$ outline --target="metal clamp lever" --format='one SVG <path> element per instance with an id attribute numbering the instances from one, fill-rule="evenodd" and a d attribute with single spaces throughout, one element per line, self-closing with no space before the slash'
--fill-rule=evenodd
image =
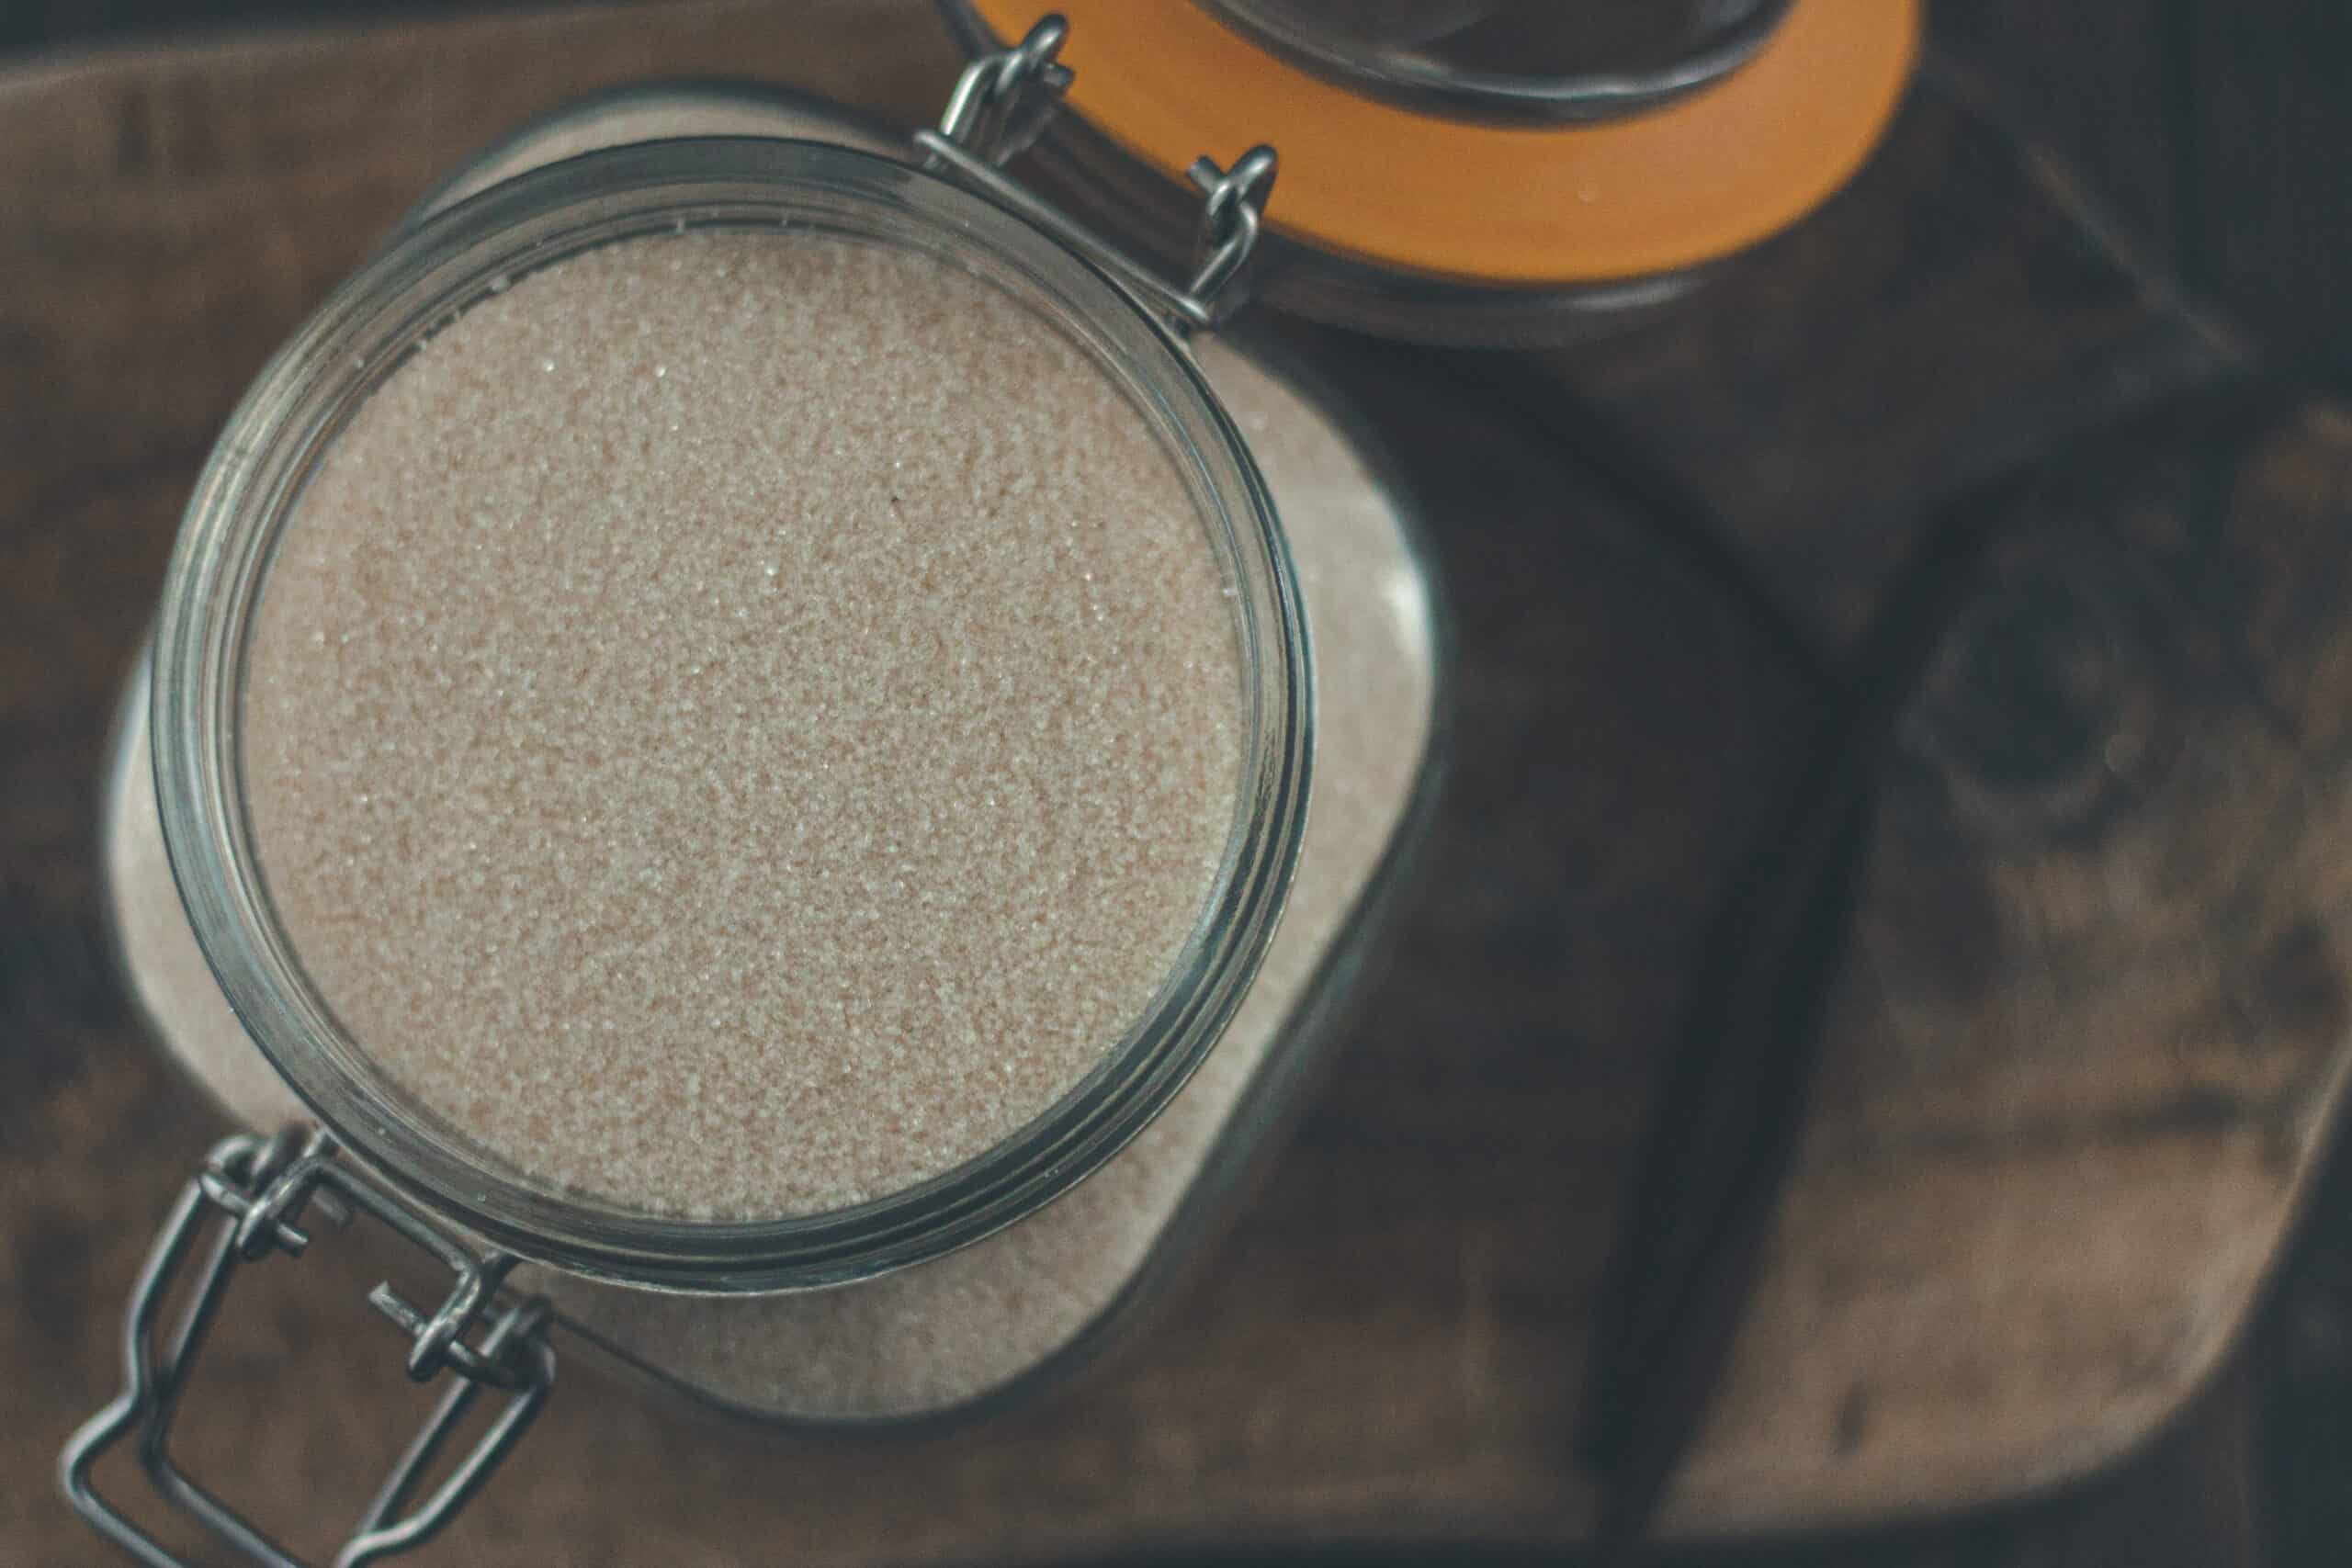
<path id="1" fill-rule="evenodd" d="M 498 1308 L 497 1291 L 515 1259 L 500 1252 L 476 1253 L 347 1163 L 337 1161 L 329 1135 L 289 1128 L 268 1139 L 248 1134 L 224 1139 L 180 1194 L 133 1287 L 124 1330 L 125 1390 L 72 1437 L 61 1458 L 60 1477 L 67 1499 L 95 1528 L 150 1568 L 186 1568 L 183 1561 L 96 1493 L 89 1472 L 100 1456 L 136 1428 L 140 1461 L 158 1493 L 251 1562 L 271 1568 L 305 1566 L 177 1468 L 168 1452 L 168 1436 L 187 1379 L 236 1268 L 279 1251 L 299 1257 L 310 1241 L 299 1224 L 311 1205 L 339 1225 L 355 1208 L 369 1213 L 447 1265 L 457 1279 L 442 1305 L 428 1316 L 381 1283 L 369 1303 L 411 1336 L 406 1370 L 420 1382 L 448 1368 L 458 1378 L 408 1448 L 334 1560 L 334 1568 L 357 1568 L 423 1544 L 479 1490 L 540 1410 L 553 1381 L 555 1359 L 544 1335 L 548 1308 L 537 1298 Z M 472 1450 L 424 1503 L 401 1515 L 427 1468 L 484 1387 L 507 1393 L 509 1402 Z M 176 1325 L 157 1351 L 155 1325 L 165 1297 L 209 1221 L 214 1229 L 208 1256 Z M 487 1318 L 491 1325 L 476 1343 L 466 1336 Z"/>
<path id="2" fill-rule="evenodd" d="M 1193 276 L 1179 286 L 1080 223 L 1004 172 L 1002 165 L 1035 142 L 1074 76 L 1057 58 L 1069 28 L 1060 15 L 1051 13 L 1039 20 L 1017 45 L 983 56 L 962 73 L 936 130 L 916 131 L 913 141 L 933 159 L 1051 233 L 1187 328 L 1211 329 L 1238 303 L 1228 288 L 1241 273 L 1260 234 L 1263 207 L 1277 174 L 1276 152 L 1269 145 L 1255 145 L 1226 170 L 1204 156 L 1194 161 L 1187 175 L 1204 196 Z"/>

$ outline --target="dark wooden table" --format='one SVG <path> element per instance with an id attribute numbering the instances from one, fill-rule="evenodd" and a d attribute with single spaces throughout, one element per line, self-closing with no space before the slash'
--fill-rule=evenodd
<path id="1" fill-rule="evenodd" d="M 1510 370 L 1321 340 L 1430 496 L 1465 637 L 1456 782 L 1430 886 L 1336 1075 L 1238 1230 L 1106 1375 L 972 1434 L 880 1448 L 741 1437 L 618 1388 L 582 1382 L 444 1548 L 449 1561 L 981 1561 L 1283 1541 L 1488 1540 L 1499 1554 L 1549 1551 L 1582 1532 L 1590 1500 L 1566 1458 L 1584 1325 L 1623 1166 L 1710 910 L 1802 742 L 1817 694 L 1717 579 L 1661 538 L 1645 497 L 1565 453 L 1528 389 L 1566 385 L 1580 411 L 1672 457 L 1823 658 L 1849 641 L 1900 551 L 1925 473 L 1954 485 L 2056 427 L 2232 360 L 2237 341 L 2188 324 L 2112 254 L 2075 242 L 2052 185 L 1953 113 L 1921 111 L 1896 133 L 1946 204 L 2028 224 L 2012 248 L 1879 244 L 1892 175 L 1751 280 L 1715 291 L 1712 320 Z M 2333 604 L 2282 590 L 2340 581 L 2341 432 L 2321 423 L 2233 468 L 2252 501 L 2166 554 L 2197 479 L 2129 446 L 2084 460 L 2077 487 L 2099 503 L 2137 485 L 2145 506 L 2010 549 L 2002 581 L 2072 604 L 2117 547 L 2153 564 L 2154 584 L 2088 599 L 2129 622 L 2222 569 L 2231 591 L 2134 639 L 2101 704 L 2253 771 L 2156 771 L 2113 825 L 2086 827 L 2069 753 L 2016 790 L 1955 797 L 1987 754 L 1923 749 L 1887 813 L 1856 968 L 1833 1015 L 1831 1059 L 1767 1289 L 1680 1516 L 1685 1527 L 1869 1519 L 2066 1483 L 2127 1453 L 2125 1468 L 1970 1523 L 1739 1561 L 2255 1562 L 2325 1532 L 2328 1390 L 2346 1382 L 2352 1247 L 2321 1231 L 2248 1360 L 2239 1333 L 2291 1208 L 2309 1195 L 2344 1063 L 2332 745 Z M 440 170 L 522 116 L 592 86 L 654 73 L 764 75 L 918 118 L 955 63 L 918 7 L 707 3 L 634 17 L 541 14 L 129 52 L 30 69 L 0 86 L 0 1249 L 16 1289 L 0 1318 L 0 1544 L 29 1562 L 85 1561 L 96 1551 L 42 1479 L 63 1431 L 110 1388 L 115 1309 L 164 1200 L 219 1121 L 145 1049 L 107 966 L 93 877 L 92 795 L 110 696 L 148 613 L 186 485 L 229 404 L 271 347 Z M 273 1520 L 348 1515 L 390 1436 L 356 1258 L 263 1296 L 229 1336 L 188 1439 L 227 1491 Z M 1905 418 L 1879 418 L 1923 321 L 1992 299 L 2035 329 L 1953 354 Z M 1781 279 L 1864 313 L 1869 333 L 1792 313 L 1805 344 L 1733 335 L 1742 296 Z M 2224 679 L 2247 624 L 2294 712 L 2269 731 Z M 1927 730 L 1966 738 L 1990 674 L 1959 658 Z M 1815 343 L 1852 346 L 1813 396 L 1782 396 L 1772 378 Z M 1971 1280 L 1950 1339 L 1912 1344 L 1924 1292 Z M 2154 891 L 2103 909 L 2107 879 L 2155 855 Z M 2258 1465 L 2256 1433 L 2319 1435 Z M 2103 1051 L 2022 1049 L 2077 1031 Z M 1439 373 L 1515 389 L 1467 399 Z M 1690 398 L 1693 359 L 1723 370 Z"/>

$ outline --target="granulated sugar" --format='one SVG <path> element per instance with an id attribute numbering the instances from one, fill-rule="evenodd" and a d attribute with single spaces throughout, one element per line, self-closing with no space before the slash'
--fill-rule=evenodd
<path id="1" fill-rule="evenodd" d="M 1232 825 L 1243 717 L 1233 611 L 1185 490 L 1149 431 L 1083 352 L 989 286 L 929 259 L 812 235 L 699 233 L 622 243 L 525 277 L 447 327 L 356 414 L 299 504 L 264 587 L 250 649 L 241 739 L 257 858 L 289 942 L 349 1032 L 390 1076 L 470 1137 L 537 1178 L 657 1213 L 742 1218 L 830 1209 L 902 1189 L 980 1153 L 1054 1102 L 1141 1016 L 1202 909 Z"/>
<path id="2" fill-rule="evenodd" d="M 757 1297 L 693 1298 L 628 1290 L 532 1268 L 526 1288 L 548 1292 L 567 1322 L 720 1404 L 791 1418 L 875 1418 L 936 1412 L 999 1389 L 1071 1342 L 1110 1308 L 1146 1263 L 1257 1075 L 1296 1017 L 1396 833 L 1427 755 L 1435 691 L 1426 587 L 1396 517 L 1396 499 L 1313 404 L 1247 359 L 1210 342 L 1202 361 L 1263 468 L 1290 536 L 1317 656 L 1318 735 L 1315 795 L 1289 906 L 1257 980 L 1216 1048 L 1164 1112 L 1119 1155 L 1053 1205 L 961 1251 L 845 1289 Z"/>

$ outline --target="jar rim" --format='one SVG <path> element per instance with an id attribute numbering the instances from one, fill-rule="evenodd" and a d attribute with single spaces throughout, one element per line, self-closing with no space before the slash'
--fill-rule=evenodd
<path id="1" fill-rule="evenodd" d="M 659 1289 L 707 1292 L 768 1291 L 844 1283 L 944 1254 L 1030 1213 L 1097 1168 L 1159 1112 L 1211 1049 L 1252 981 L 1286 897 L 1304 824 L 1314 724 L 1309 655 L 1298 588 L 1272 504 L 1248 449 L 1173 330 L 1092 264 L 984 195 L 894 160 L 820 142 L 716 137 L 641 144 L 584 154 L 505 180 L 404 231 L 332 295 L 262 372 L 224 428 L 192 495 L 166 579 L 155 643 L 152 714 L 157 791 L 168 855 L 199 945 L 232 1007 L 263 1054 L 351 1152 L 428 1208 L 514 1254 L 580 1273 Z M 1228 577 L 1242 648 L 1246 727 L 1234 824 L 1200 920 L 1144 1017 L 1084 1077 L 1029 1123 L 963 1164 L 903 1190 L 838 1210 L 752 1221 L 684 1219 L 639 1211 L 532 1179 L 451 1126 L 373 1062 L 315 991 L 271 905 L 253 845 L 240 765 L 244 644 L 273 548 L 304 482 L 348 417 L 434 331 L 515 276 L 599 245 L 690 228 L 773 227 L 781 224 L 919 249 L 983 276 L 1084 347 L 1169 450 Z"/>

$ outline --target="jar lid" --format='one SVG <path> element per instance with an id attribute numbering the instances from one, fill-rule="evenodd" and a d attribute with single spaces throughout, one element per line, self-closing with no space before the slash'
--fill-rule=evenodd
<path id="1" fill-rule="evenodd" d="M 1739 64 L 1660 107 L 1595 123 L 1510 126 L 1474 122 L 1375 97 L 1270 51 L 1204 6 L 1075 0 L 963 0 L 968 17 L 1000 40 L 1018 39 L 1051 8 L 1067 17 L 1071 107 L 1119 148 L 1162 175 L 1179 179 L 1196 153 L 1227 157 L 1258 141 L 1278 148 L 1284 175 L 1264 214 L 1275 236 L 1337 257 L 1422 276 L 1510 288 L 1612 283 L 1684 271 L 1747 246 L 1793 223 L 1839 188 L 1865 161 L 1897 108 L 1917 57 L 1922 24 L 1919 0 L 1798 0 Z"/>
<path id="2" fill-rule="evenodd" d="M 1792 0 L 1198 0 L 1202 6 L 1297 63 L 1366 96 L 1442 115 L 1509 124 L 1604 120 L 1649 108 L 1713 83 L 1748 62 L 1785 17 Z"/>

